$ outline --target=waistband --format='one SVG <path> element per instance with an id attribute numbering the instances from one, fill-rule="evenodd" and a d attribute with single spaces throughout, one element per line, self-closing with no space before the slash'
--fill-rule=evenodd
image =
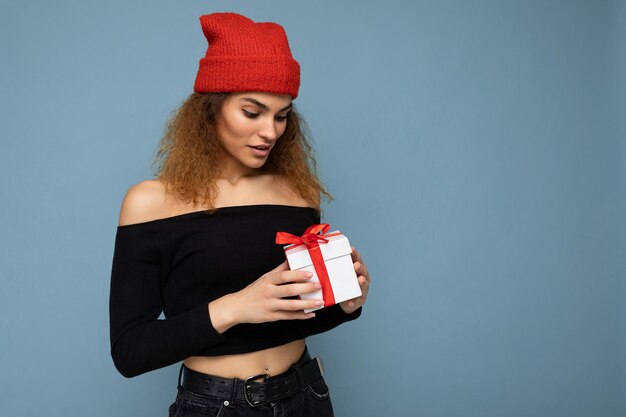
<path id="1" fill-rule="evenodd" d="M 246 401 L 250 406 L 255 407 L 285 398 L 305 388 L 323 374 L 322 368 L 319 359 L 311 358 L 306 346 L 303 354 L 288 370 L 280 374 L 273 376 L 262 374 L 250 376 L 244 380 L 237 378 L 225 378 L 196 371 L 186 367 L 183 362 L 179 371 L 178 388 L 182 387 L 189 391 L 216 398 L 226 399 L 225 404 L 234 406 L 235 401 Z"/>

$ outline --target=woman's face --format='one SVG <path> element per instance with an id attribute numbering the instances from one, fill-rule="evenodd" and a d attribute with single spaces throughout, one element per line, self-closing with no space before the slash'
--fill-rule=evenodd
<path id="1" fill-rule="evenodd" d="M 217 126 L 220 140 L 226 152 L 226 160 L 223 168 L 227 171 L 226 175 L 248 172 L 252 169 L 260 168 L 265 162 L 275 143 L 286 129 L 286 117 L 291 107 L 291 96 L 260 92 L 238 92 L 228 96 L 223 104 L 220 115 L 217 119 Z"/>

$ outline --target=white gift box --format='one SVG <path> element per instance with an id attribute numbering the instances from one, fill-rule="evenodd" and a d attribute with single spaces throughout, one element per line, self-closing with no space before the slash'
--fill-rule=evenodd
<path id="1" fill-rule="evenodd" d="M 337 230 L 324 235 L 328 242 L 319 241 L 319 246 L 328 274 L 334 298 L 335 304 L 361 296 L 362 294 L 351 256 L 351 247 L 347 238 Z M 293 244 L 284 247 L 284 248 L 290 270 L 301 270 L 312 272 L 313 276 L 309 281 L 314 282 L 320 282 L 306 244 L 297 245 Z M 314 292 L 299 295 L 301 299 L 323 299 L 322 289 Z M 315 308 L 303 310 L 307 313 L 330 305 L 329 300 L 324 300 L 326 305 Z"/>

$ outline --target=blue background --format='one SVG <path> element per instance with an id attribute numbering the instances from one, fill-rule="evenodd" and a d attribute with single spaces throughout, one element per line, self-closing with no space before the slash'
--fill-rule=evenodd
<path id="1" fill-rule="evenodd" d="M 178 365 L 126 379 L 116 372 L 109 354 L 108 293 L 115 228 L 122 199 L 129 186 L 152 176 L 150 164 L 168 115 L 191 93 L 198 62 L 207 48 L 197 16 L 216 11 L 237 11 L 257 21 L 277 21 L 286 28 L 293 53 L 303 68 L 300 95 L 294 102 L 309 123 L 319 162 L 320 176 L 336 199 L 325 207 L 325 220 L 343 231 L 362 252 L 374 283 L 362 318 L 309 341 L 310 348 L 325 361 L 337 416 L 626 416 L 626 246 L 626 88 L 626 6 L 624 1 L 262 1 L 33 1 L 0 3 L 0 117 L 2 190 L 0 248 L 0 350 L 2 415 L 19 416 L 164 416 L 175 395 Z"/>

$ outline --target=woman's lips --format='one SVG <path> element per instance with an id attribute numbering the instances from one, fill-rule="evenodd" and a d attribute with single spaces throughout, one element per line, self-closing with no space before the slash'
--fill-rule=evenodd
<path id="1" fill-rule="evenodd" d="M 258 156 L 266 156 L 268 155 L 271 148 L 269 146 L 265 146 L 264 149 L 255 147 L 253 146 L 247 145 L 250 149 L 251 150 L 253 155 Z"/>

